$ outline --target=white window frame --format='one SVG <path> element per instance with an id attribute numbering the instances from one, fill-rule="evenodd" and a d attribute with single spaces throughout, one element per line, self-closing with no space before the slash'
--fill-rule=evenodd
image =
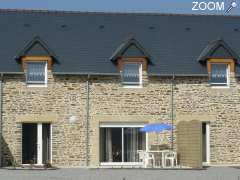
<path id="1" fill-rule="evenodd" d="M 210 123 L 208 122 L 206 122 L 206 162 L 202 162 L 203 165 L 209 165 L 210 163 Z"/>
<path id="2" fill-rule="evenodd" d="M 215 89 L 220 88 L 218 89 L 225 88 L 229 88 L 230 86 L 230 65 L 227 63 L 211 63 L 211 70 L 212 72 L 212 65 L 215 64 L 222 64 L 227 65 L 226 71 L 227 79 L 227 83 L 213 83 L 210 81 L 210 84 L 212 88 L 217 88 Z M 210 73 L 210 79 L 211 81 L 211 72 Z"/>
<path id="3" fill-rule="evenodd" d="M 124 132 L 123 134 L 124 128 L 139 128 L 144 127 L 145 123 L 101 123 L 99 127 L 99 131 L 101 127 L 102 128 L 121 128 L 122 130 L 122 147 L 124 147 Z M 101 162 L 100 160 L 100 166 L 142 166 L 143 164 L 143 162 Z M 146 133 L 146 140 L 145 145 L 147 151 L 148 149 L 148 133 Z M 124 153 L 124 148 L 122 152 L 122 153 L 123 155 Z M 122 159 L 125 157 L 122 155 Z"/>
<path id="4" fill-rule="evenodd" d="M 46 61 L 42 61 L 38 60 L 40 61 L 28 61 L 26 62 L 27 64 L 30 63 L 39 63 L 39 62 L 43 63 L 41 62 L 45 63 L 45 79 L 43 83 L 39 83 L 35 82 L 37 83 L 31 82 L 29 84 L 28 80 L 28 76 L 27 78 L 28 74 L 27 76 L 28 73 L 26 72 L 26 83 L 28 87 L 47 87 L 48 73 L 47 69 L 48 71 L 47 65 L 48 67 L 48 62 Z M 28 65 L 27 66 L 27 70 L 28 72 Z"/>
<path id="5" fill-rule="evenodd" d="M 140 65 L 139 68 L 139 83 L 137 84 L 131 84 L 131 82 L 127 82 L 127 83 L 123 81 L 123 71 L 122 69 L 121 74 L 122 84 L 124 88 L 141 88 L 142 86 L 142 63 L 136 62 L 125 62 L 123 65 L 123 70 L 126 63 L 127 64 L 136 64 Z"/>

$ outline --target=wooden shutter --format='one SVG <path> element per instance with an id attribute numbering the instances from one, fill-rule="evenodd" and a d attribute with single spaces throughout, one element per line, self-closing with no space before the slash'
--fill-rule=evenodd
<path id="1" fill-rule="evenodd" d="M 191 121 L 180 121 L 177 126 L 177 148 L 179 155 L 179 163 L 183 166 L 198 168 L 202 168 L 202 121 L 193 120 Z"/>

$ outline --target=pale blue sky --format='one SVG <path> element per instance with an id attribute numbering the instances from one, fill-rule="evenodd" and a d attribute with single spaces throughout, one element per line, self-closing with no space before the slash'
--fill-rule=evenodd
<path id="1" fill-rule="evenodd" d="M 231 5 L 232 0 L 0 0 L 0 8 L 7 8 L 32 9 L 38 9 L 61 10 L 70 10 L 87 11 L 91 11 L 124 12 L 152 12 L 175 13 L 188 13 L 195 14 L 193 13 L 212 14 L 224 14 L 224 11 L 192 11 L 193 4 L 192 1 L 205 2 L 207 3 L 211 1 L 225 2 L 225 11 L 228 7 L 230 3 Z M 237 3 L 239 3 L 238 7 L 232 10 L 228 15 L 236 15 L 236 14 L 240 15 L 240 0 L 237 0 Z"/>

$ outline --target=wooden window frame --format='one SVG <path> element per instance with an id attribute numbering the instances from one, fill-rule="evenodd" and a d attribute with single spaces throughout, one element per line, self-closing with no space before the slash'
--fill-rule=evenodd
<path id="1" fill-rule="evenodd" d="M 22 62 L 22 68 L 25 70 L 27 67 L 27 62 L 30 62 L 28 61 L 32 62 L 36 61 L 39 62 L 43 61 L 47 61 L 47 68 L 48 70 L 52 69 L 53 62 L 52 57 L 48 56 L 25 56 L 21 58 Z"/>

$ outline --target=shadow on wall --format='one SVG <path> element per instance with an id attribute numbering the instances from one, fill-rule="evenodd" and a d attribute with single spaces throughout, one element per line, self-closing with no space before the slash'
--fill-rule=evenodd
<path id="1" fill-rule="evenodd" d="M 2 166 L 12 166 L 16 165 L 16 161 L 13 156 L 8 146 L 8 145 L 3 137 L 1 137 L 2 139 Z"/>

